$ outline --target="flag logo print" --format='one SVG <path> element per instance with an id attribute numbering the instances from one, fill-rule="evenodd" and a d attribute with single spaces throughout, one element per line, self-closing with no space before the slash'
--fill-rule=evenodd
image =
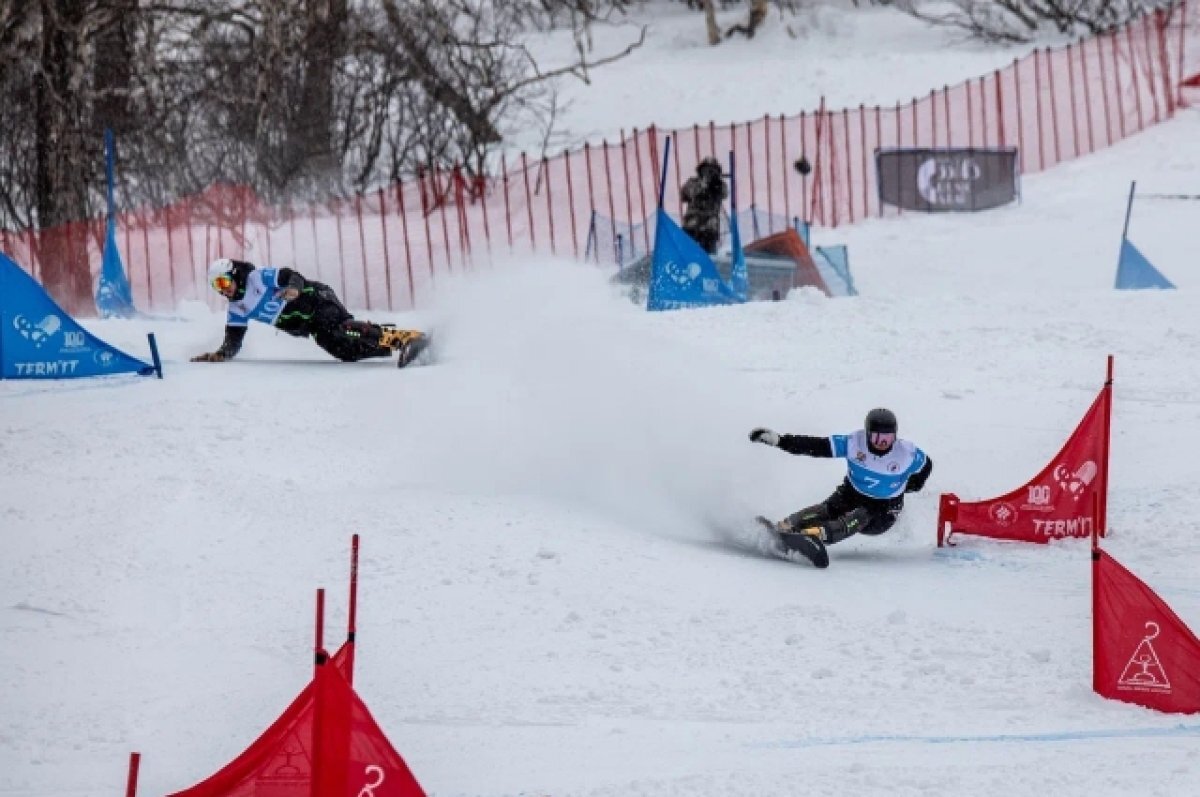
<path id="1" fill-rule="evenodd" d="M 1155 691 L 1170 692 L 1171 688 L 1170 682 L 1151 641 L 1160 635 L 1160 629 L 1157 623 L 1148 620 L 1145 625 L 1148 633 L 1137 646 L 1118 680 L 1118 688 L 1145 691 Z"/>

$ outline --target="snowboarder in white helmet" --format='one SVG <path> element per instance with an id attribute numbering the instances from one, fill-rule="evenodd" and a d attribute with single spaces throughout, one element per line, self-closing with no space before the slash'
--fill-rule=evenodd
<path id="1" fill-rule="evenodd" d="M 399 368 L 409 364 L 427 347 L 428 339 L 424 333 L 356 319 L 346 310 L 330 286 L 310 280 L 290 268 L 257 268 L 251 263 L 221 257 L 211 263 L 208 270 L 209 284 L 229 301 L 224 341 L 216 351 L 194 356 L 192 362 L 222 362 L 233 358 L 240 350 L 250 319 L 265 323 L 297 337 L 312 337 L 320 347 L 338 359 L 351 362 L 373 357 L 387 357 L 397 351 Z"/>
<path id="2" fill-rule="evenodd" d="M 849 434 L 825 437 L 779 434 L 767 428 L 755 428 L 749 435 L 751 441 L 777 447 L 791 454 L 825 458 L 837 457 L 847 459 L 847 474 L 843 481 L 825 501 L 803 509 L 778 522 L 759 517 L 760 522 L 774 533 L 785 550 L 801 553 L 821 569 L 830 563 L 826 546 L 835 544 L 855 534 L 879 535 L 891 528 L 902 510 L 905 493 L 921 490 L 932 471 L 932 460 L 912 442 L 898 437 L 898 424 L 894 412 L 877 407 L 867 414 L 862 429 Z"/>

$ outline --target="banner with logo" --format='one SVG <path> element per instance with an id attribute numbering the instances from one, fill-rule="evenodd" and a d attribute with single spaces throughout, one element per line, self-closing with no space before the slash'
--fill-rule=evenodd
<path id="1" fill-rule="evenodd" d="M 1013 202 L 1018 195 L 1017 149 L 931 148 L 895 148 L 876 150 L 876 172 L 880 201 L 904 210 L 934 212 L 968 212 L 991 209 Z"/>
<path id="2" fill-rule="evenodd" d="M 1200 713 L 1200 640 L 1153 590 L 1100 548 L 1093 550 L 1093 690 L 1103 697 L 1133 703 L 1163 712 Z"/>
<path id="3" fill-rule="evenodd" d="M 1094 532 L 1104 535 L 1108 476 L 1108 458 L 1111 409 L 1111 361 L 1110 377 L 1076 429 L 1062 449 L 1037 476 L 1018 489 L 993 499 L 971 502 L 962 501 L 954 494 L 942 494 L 938 522 L 938 546 L 949 544 L 953 534 L 968 534 L 1000 539 L 1045 543 L 1055 539 L 1089 537 Z"/>
<path id="4" fill-rule="evenodd" d="M 126 354 L 97 338 L 82 327 L 53 301 L 40 284 L 8 257 L 0 253 L 0 378 L 68 378 L 129 373 L 148 375 L 155 373 L 153 366 Z"/>
<path id="5" fill-rule="evenodd" d="M 648 310 L 666 310 L 736 303 L 738 300 L 733 290 L 720 275 L 710 256 L 659 207 L 656 214 L 656 228 L 649 286 Z"/>

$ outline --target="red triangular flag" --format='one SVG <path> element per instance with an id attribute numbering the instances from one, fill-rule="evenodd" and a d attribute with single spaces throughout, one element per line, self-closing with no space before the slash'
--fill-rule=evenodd
<path id="1" fill-rule="evenodd" d="M 1060 452 L 1033 479 L 1010 493 L 995 498 L 973 502 L 962 501 L 952 494 L 943 495 L 939 515 L 939 546 L 946 538 L 946 523 L 950 534 L 963 533 L 1001 539 L 1040 543 L 1062 538 L 1091 536 L 1094 524 L 1104 534 L 1108 469 L 1108 439 L 1111 410 L 1111 384 L 1106 384 Z M 1100 517 L 1093 518 L 1094 506 Z"/>
<path id="2" fill-rule="evenodd" d="M 1164 712 L 1183 713 L 1200 712 L 1200 641 L 1174 612 L 1149 587 L 1098 547 L 1093 553 L 1093 689 L 1104 697 L 1133 703 Z"/>
<path id="3" fill-rule="evenodd" d="M 358 797 L 366 793 L 378 797 L 426 797 L 421 787 L 336 665 L 318 667 L 314 678 L 276 722 L 239 756 L 207 780 L 170 797 Z"/>

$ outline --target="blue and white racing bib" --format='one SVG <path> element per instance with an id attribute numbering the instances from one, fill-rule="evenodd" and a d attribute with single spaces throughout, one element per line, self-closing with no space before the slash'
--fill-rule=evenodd
<path id="1" fill-rule="evenodd" d="M 276 298 L 275 293 L 280 287 L 278 280 L 278 270 L 274 268 L 265 268 L 252 270 L 247 277 L 245 293 L 242 298 L 229 303 L 227 321 L 228 326 L 247 326 L 251 319 L 273 326 L 286 303 L 283 299 Z"/>
<path id="2" fill-rule="evenodd" d="M 889 499 L 903 495 L 908 478 L 923 467 L 927 459 L 925 453 L 910 441 L 898 438 L 890 450 L 882 455 L 876 455 L 869 450 L 865 431 L 860 430 L 848 435 L 833 435 L 829 438 L 833 447 L 834 456 L 847 459 L 848 477 L 852 486 L 863 495 L 878 499 Z"/>

